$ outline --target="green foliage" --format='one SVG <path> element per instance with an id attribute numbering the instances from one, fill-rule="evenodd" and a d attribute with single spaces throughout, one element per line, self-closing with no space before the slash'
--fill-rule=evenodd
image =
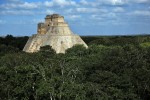
<path id="1" fill-rule="evenodd" d="M 150 98 L 150 49 L 148 45 L 149 37 L 120 37 L 112 38 L 108 37 L 104 37 L 96 43 L 94 42 L 90 44 L 88 48 L 86 48 L 81 45 L 77 45 L 67 50 L 65 54 L 58 54 L 49 46 L 41 47 L 40 51 L 35 53 L 29 53 L 21 52 L 13 46 L 7 45 L 0 45 L 0 100 L 149 100 Z M 9 40 L 13 39 L 15 37 L 9 36 L 5 37 Z M 138 42 L 133 42 L 132 40 L 138 40 Z M 91 41 L 96 38 L 92 38 Z"/>
<path id="2" fill-rule="evenodd" d="M 143 42 L 145 43 L 142 43 L 139 45 L 145 48 L 150 47 L 150 42 Z"/>
<path id="3" fill-rule="evenodd" d="M 28 37 L 27 36 L 21 37 L 14 37 L 11 35 L 7 35 L 6 37 L 2 38 L 0 36 L 0 46 L 2 44 L 8 46 L 10 46 L 15 48 L 19 48 L 19 50 L 23 50 L 24 47 L 28 39 Z"/>
<path id="4" fill-rule="evenodd" d="M 99 44 L 104 45 L 110 46 L 114 45 L 118 45 L 122 46 L 126 44 L 128 44 L 139 45 L 140 43 L 149 42 L 150 42 L 150 37 L 148 36 L 114 36 L 110 37 L 98 37 L 100 38 L 97 37 L 96 39 L 92 40 L 90 40 L 94 38 L 92 37 L 86 38 L 85 41 L 89 41 L 87 43 L 91 45 L 94 44 L 101 45 Z M 84 38 L 83 39 L 84 41 Z"/>
<path id="5" fill-rule="evenodd" d="M 40 47 L 40 49 L 39 53 L 43 55 L 44 56 L 48 56 L 46 57 L 54 55 L 57 53 L 55 51 L 51 46 L 47 45 L 46 46 Z"/>
<path id="6" fill-rule="evenodd" d="M 82 45 L 77 45 L 73 46 L 73 47 L 66 50 L 66 53 L 72 56 L 82 56 L 86 55 L 87 51 L 87 49 Z"/>
<path id="7" fill-rule="evenodd" d="M 52 49 L 52 47 L 48 45 L 45 46 L 41 47 L 40 46 L 40 51 L 43 52 L 56 53 L 54 49 Z"/>
<path id="8" fill-rule="evenodd" d="M 11 47 L 13 46 L 0 45 L 0 58 L 6 54 L 11 53 L 19 52 L 19 49 L 17 48 Z"/>

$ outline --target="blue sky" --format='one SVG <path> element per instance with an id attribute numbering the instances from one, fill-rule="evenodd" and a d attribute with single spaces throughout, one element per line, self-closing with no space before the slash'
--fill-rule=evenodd
<path id="1" fill-rule="evenodd" d="M 150 0 L 0 0 L 0 36 L 11 34 L 17 36 L 22 36 L 36 34 L 37 27 L 37 23 L 39 22 L 43 22 L 46 15 L 49 14 L 57 13 L 63 15 L 70 26 L 70 27 L 74 33 L 81 35 L 123 35 L 142 34 L 146 34 L 144 33 L 150 34 Z"/>

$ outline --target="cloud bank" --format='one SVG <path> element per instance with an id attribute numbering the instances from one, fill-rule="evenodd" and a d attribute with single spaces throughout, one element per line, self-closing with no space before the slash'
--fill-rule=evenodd
<path id="1" fill-rule="evenodd" d="M 138 27 L 144 25 L 149 26 L 150 20 L 150 0 L 6 0 L 1 3 L 0 1 L 0 25 L 10 23 L 15 24 L 16 20 L 24 20 L 26 21 L 22 23 L 27 23 L 34 24 L 39 20 L 43 19 L 47 13 L 48 14 L 58 13 L 60 14 L 64 16 L 65 16 L 66 20 L 73 26 L 77 24 L 81 25 L 81 27 L 90 27 L 91 24 L 94 27 L 110 27 L 110 29 L 113 29 L 113 27 L 117 27 L 121 25 L 126 28 L 131 27 L 128 25 L 134 25 Z M 100 32 L 97 28 L 97 33 L 95 33 L 96 35 L 99 31 Z M 12 18 L 15 20 L 10 20 L 10 18 Z M 121 33 L 121 28 L 120 31 L 116 31 Z M 129 30 L 132 30 L 134 32 L 133 30 L 129 28 Z M 2 21 L 5 20 L 5 23 Z M 87 32 L 85 31 L 83 30 L 83 32 Z M 150 31 L 147 29 L 146 29 L 146 30 Z M 114 33 L 113 30 L 112 33 Z M 108 32 L 110 31 L 105 31 Z"/>

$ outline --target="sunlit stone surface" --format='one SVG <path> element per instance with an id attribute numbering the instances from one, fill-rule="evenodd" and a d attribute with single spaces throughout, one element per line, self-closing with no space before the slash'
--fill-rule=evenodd
<path id="1" fill-rule="evenodd" d="M 52 14 L 54 15 L 47 15 L 45 19 L 45 23 L 39 23 L 38 25 L 37 34 L 35 34 L 31 37 L 30 37 L 25 46 L 23 50 L 23 51 L 28 52 L 35 52 L 39 51 L 40 47 L 43 46 L 48 45 L 52 46 L 52 47 L 56 52 L 57 53 L 65 53 L 65 50 L 72 47 L 73 45 L 80 44 L 84 45 L 86 48 L 88 47 L 82 39 L 81 39 L 79 35 L 73 33 L 70 29 L 68 25 L 64 20 L 64 17 L 57 14 Z"/>

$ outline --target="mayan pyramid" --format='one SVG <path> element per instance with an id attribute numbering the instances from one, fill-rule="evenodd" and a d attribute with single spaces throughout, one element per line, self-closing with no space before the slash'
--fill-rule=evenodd
<path id="1" fill-rule="evenodd" d="M 73 46 L 77 44 L 80 44 L 86 47 L 86 48 L 88 47 L 85 43 L 80 37 L 79 35 L 73 33 L 70 29 L 68 25 L 64 20 L 64 17 L 57 14 L 52 14 L 54 15 L 47 15 L 44 23 L 38 23 L 38 25 L 37 34 L 35 34 L 31 37 L 30 37 L 25 46 L 23 50 L 23 51 L 28 52 L 35 52 L 39 51 L 40 47 L 44 46 L 49 45 L 57 52 L 55 53 L 65 53 L 65 50 L 72 47 Z"/>

